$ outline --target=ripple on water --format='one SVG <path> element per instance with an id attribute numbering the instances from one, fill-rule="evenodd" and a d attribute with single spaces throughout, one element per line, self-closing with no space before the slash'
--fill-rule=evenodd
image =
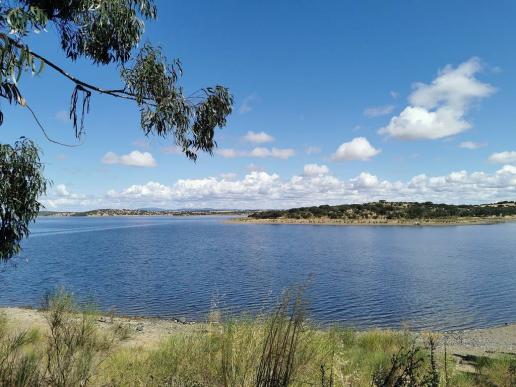
<path id="1" fill-rule="evenodd" d="M 323 323 L 339 323 L 361 327 L 399 327 L 403 325 L 423 329 L 464 329 L 516 321 L 516 237 L 516 223 L 482 226 L 412 228 L 408 227 L 360 227 L 245 225 L 225 225 L 222 218 L 113 218 L 42 218 L 33 228 L 33 236 L 24 243 L 24 253 L 15 259 L 16 266 L 8 266 L 0 273 L 3 290 L 0 295 L 0 303 L 6 305 L 39 305 L 44 294 L 58 286 L 64 286 L 82 299 L 94 298 L 101 308 L 128 314 L 203 319 L 214 305 L 227 313 L 258 312 L 269 309 L 278 299 L 284 288 L 304 282 L 313 274 L 307 293 L 311 317 Z"/>

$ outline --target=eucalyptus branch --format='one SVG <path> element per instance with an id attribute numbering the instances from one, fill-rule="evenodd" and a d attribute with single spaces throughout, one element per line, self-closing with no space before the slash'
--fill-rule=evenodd
<path id="1" fill-rule="evenodd" d="M 173 138 L 187 158 L 196 161 L 198 151 L 212 153 L 217 144 L 215 140 L 216 129 L 226 126 L 227 118 L 232 112 L 233 98 L 228 88 L 220 85 L 203 88 L 186 97 L 177 81 L 182 74 L 181 63 L 177 60 L 169 62 L 160 48 L 147 44 L 139 47 L 144 30 L 144 19 L 156 19 L 156 7 L 153 0 L 121 0 L 113 1 L 79 0 L 70 1 L 0 0 L 0 99 L 27 108 L 48 141 L 73 148 L 81 144 L 64 144 L 50 137 L 33 109 L 29 106 L 19 90 L 19 84 L 24 73 L 28 71 L 38 75 L 46 65 L 53 70 L 52 75 L 56 77 L 64 77 L 74 85 L 70 103 L 69 116 L 78 139 L 84 132 L 84 118 L 89 112 L 90 100 L 93 93 L 132 101 L 140 114 L 140 126 L 144 133 Z M 13 146 L 0 144 L 0 181 L 10 181 L 16 184 L 0 184 L 0 259 L 9 259 L 20 251 L 20 241 L 29 235 L 29 223 L 35 219 L 42 205 L 37 199 L 45 192 L 46 184 L 37 146 L 29 140 L 23 138 Z M 55 27 L 60 39 L 60 47 L 71 62 L 83 57 L 98 65 L 116 64 L 120 66 L 120 88 L 107 89 L 81 80 L 44 56 L 29 49 L 25 39 L 31 32 L 44 30 L 50 23 Z M 0 107 L 0 126 L 4 116 Z M 131 66 L 125 66 L 130 61 Z"/>
<path id="2" fill-rule="evenodd" d="M 81 80 L 67 72 L 67 71 L 43 56 L 29 49 L 27 45 L 22 44 L 3 33 L 0 33 L 0 37 L 4 39 L 9 41 L 12 45 L 20 49 L 26 50 L 28 53 L 41 61 L 51 68 L 70 80 L 77 85 L 81 86 L 86 89 L 97 92 L 101 94 L 106 94 L 114 97 L 126 99 L 136 101 L 136 96 L 133 94 L 128 92 L 123 89 L 104 89 Z"/>
<path id="3" fill-rule="evenodd" d="M 68 144 L 60 142 L 51 138 L 46 131 L 43 125 L 40 121 L 33 109 L 27 104 L 25 104 L 25 106 L 29 111 L 33 117 L 36 123 L 42 132 L 45 138 L 50 142 L 58 145 L 72 148 L 81 146 L 83 143 L 83 141 L 78 142 L 80 143 L 74 144 Z"/>

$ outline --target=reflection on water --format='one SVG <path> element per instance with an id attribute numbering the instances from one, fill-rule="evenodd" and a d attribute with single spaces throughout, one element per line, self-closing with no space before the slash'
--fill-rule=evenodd
<path id="1" fill-rule="evenodd" d="M 313 273 L 308 295 L 312 318 L 322 322 L 339 322 L 360 327 L 397 327 L 407 325 L 416 328 L 444 329 L 478 327 L 516 321 L 516 224 L 510 224 L 451 227 L 367 227 L 225 224 L 222 218 L 198 217 L 179 218 L 163 217 L 123 217 L 117 218 L 42 218 L 33 228 L 32 237 L 24 243 L 24 253 L 16 259 L 16 267 L 8 267 L 0 273 L 1 288 L 0 303 L 4 305 L 38 305 L 44 293 L 62 285 L 84 299 L 93 297 L 102 309 L 115 309 L 118 313 L 171 317 L 204 318 L 215 300 L 219 306 L 230 313 L 259 310 L 270 305 L 285 287 L 304 281 Z"/>

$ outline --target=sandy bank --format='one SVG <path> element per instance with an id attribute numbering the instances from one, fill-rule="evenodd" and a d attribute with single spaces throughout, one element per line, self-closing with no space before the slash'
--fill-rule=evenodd
<path id="1" fill-rule="evenodd" d="M 307 225 L 323 225 L 346 226 L 437 226 L 448 226 L 471 225 L 488 225 L 512 222 L 516 222 L 516 217 L 492 218 L 461 218 L 445 219 L 415 220 L 395 220 L 373 219 L 359 219 L 354 221 L 325 218 L 292 219 L 288 218 L 264 219 L 258 219 L 246 217 L 235 217 L 227 220 L 226 223 L 239 224 L 270 224 Z"/>
<path id="2" fill-rule="evenodd" d="M 482 329 L 462 330 L 440 333 L 439 343 L 446 342 L 450 353 L 460 355 L 485 355 L 490 356 L 503 353 L 511 353 L 516 355 L 516 323 L 503 326 Z M 123 341 L 123 346 L 151 346 L 155 345 L 170 335 L 190 333 L 205 333 L 210 328 L 208 324 L 183 322 L 175 320 L 152 318 L 120 317 L 99 316 L 97 322 L 98 329 L 109 329 L 116 323 L 123 323 L 129 328 L 130 334 L 128 339 Z M 0 313 L 6 316 L 13 329 L 18 330 L 23 330 L 31 328 L 38 328 L 44 333 L 47 329 L 45 313 L 39 310 L 33 309 L 16 308 L 0 308 Z M 413 332 L 416 339 L 420 338 L 424 333 Z"/>
<path id="3" fill-rule="evenodd" d="M 151 346 L 158 343 L 169 335 L 187 333 L 201 332 L 206 330 L 207 326 L 203 324 L 199 324 L 188 322 L 183 323 L 176 320 L 170 320 L 154 318 L 124 317 L 116 317 L 100 315 L 96 322 L 98 329 L 108 329 L 118 322 L 128 326 L 130 334 L 127 340 L 123 340 L 123 345 L 132 346 Z M 46 333 L 47 328 L 46 314 L 42 310 L 11 307 L 4 308 L 0 308 L 0 313 L 7 317 L 9 325 L 15 330 L 24 330 L 36 328 Z"/>

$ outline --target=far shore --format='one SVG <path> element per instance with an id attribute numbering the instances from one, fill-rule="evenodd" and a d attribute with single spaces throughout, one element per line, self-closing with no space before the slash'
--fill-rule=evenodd
<path id="1" fill-rule="evenodd" d="M 494 356 L 498 354 L 516 354 L 516 323 L 496 327 L 436 332 L 441 344 L 438 350 L 444 350 L 443 342 L 445 343 L 449 352 L 457 357 L 465 357 L 469 355 L 480 356 Z M 99 329 L 111 329 L 115 323 L 122 323 L 130 328 L 130 336 L 123 342 L 123 346 L 136 347 L 152 347 L 157 345 L 168 336 L 186 334 L 202 334 L 218 323 L 217 321 L 196 323 L 182 320 L 139 317 L 124 317 L 104 315 L 100 314 L 97 319 L 96 324 Z M 25 330 L 36 328 L 46 333 L 47 326 L 45 312 L 38 309 L 11 307 L 0 307 L 0 314 L 5 316 L 12 327 L 17 330 Z M 416 340 L 422 340 L 427 331 L 410 331 Z M 357 333 L 372 331 L 368 330 L 358 330 Z"/>
<path id="2" fill-rule="evenodd" d="M 513 222 L 516 222 L 516 216 L 511 216 L 502 218 L 496 217 L 488 218 L 472 217 L 441 219 L 404 220 L 370 219 L 360 219 L 352 221 L 348 220 L 341 220 L 321 217 L 321 218 L 296 219 L 292 218 L 280 218 L 260 219 L 248 217 L 233 217 L 227 220 L 226 223 L 239 224 L 265 224 L 288 225 L 321 225 L 344 226 L 407 226 L 411 227 L 430 226 L 450 226 L 473 225 L 489 225 Z"/>
<path id="3" fill-rule="evenodd" d="M 234 217 L 243 216 L 243 215 L 231 213 L 225 214 L 220 214 L 147 214 L 143 215 L 135 214 L 127 214 L 119 215 L 121 214 L 105 215 L 61 215 L 57 214 L 49 215 L 44 215 L 38 217 L 42 218 L 138 218 L 178 218 L 201 217 L 212 218 L 225 217 Z"/>

